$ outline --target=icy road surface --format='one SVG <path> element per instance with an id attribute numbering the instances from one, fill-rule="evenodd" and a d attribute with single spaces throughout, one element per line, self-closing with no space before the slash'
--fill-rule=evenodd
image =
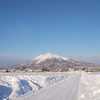
<path id="1" fill-rule="evenodd" d="M 32 95 L 27 97 L 21 100 L 78 100 L 79 92 L 78 93 L 80 80 L 81 75 L 82 74 L 78 73 L 69 79 L 56 85 L 52 86 L 37 92 Z"/>

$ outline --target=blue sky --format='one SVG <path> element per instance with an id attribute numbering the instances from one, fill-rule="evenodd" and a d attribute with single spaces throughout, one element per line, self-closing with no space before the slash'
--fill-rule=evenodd
<path id="1" fill-rule="evenodd" d="M 91 62 L 100 64 L 100 44 L 99 46 L 100 40 L 100 0 L 0 0 L 0 67 L 9 66 L 15 64 L 24 62 L 33 59 L 37 56 L 49 52 L 53 54 L 57 54 L 63 56 L 78 60 L 83 61 Z"/>

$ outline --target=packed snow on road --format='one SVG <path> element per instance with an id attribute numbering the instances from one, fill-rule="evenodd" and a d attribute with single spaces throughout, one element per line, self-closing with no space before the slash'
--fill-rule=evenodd
<path id="1" fill-rule="evenodd" d="M 100 73 L 95 73 L 77 72 L 51 72 L 47 73 L 1 73 L 0 76 L 0 100 L 100 100 Z"/>

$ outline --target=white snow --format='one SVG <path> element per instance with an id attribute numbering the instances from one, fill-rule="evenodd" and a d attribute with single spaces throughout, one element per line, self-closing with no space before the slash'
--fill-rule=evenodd
<path id="1" fill-rule="evenodd" d="M 42 89 L 57 83 L 65 81 L 66 79 L 74 75 L 74 73 L 66 73 L 68 74 L 62 73 L 5 73 L 7 74 L 2 73 L 1 75 L 0 73 L 0 100 L 19 100 L 23 97 L 30 94 Z"/>
<path id="2" fill-rule="evenodd" d="M 77 72 L 57 72 L 53 73 L 49 72 L 51 73 L 1 73 L 0 76 L 0 100 L 100 100 L 100 73 L 95 73 Z"/>
<path id="3" fill-rule="evenodd" d="M 81 80 L 81 81 L 80 85 L 81 83 L 80 87 L 80 91 L 81 95 L 80 100 L 100 100 L 100 73 L 84 73 L 86 72 L 82 73 Z"/>
<path id="4" fill-rule="evenodd" d="M 41 55 L 39 56 L 34 59 L 35 61 L 36 59 L 38 64 L 41 62 L 45 61 L 46 59 L 50 59 L 54 58 L 61 59 L 68 61 L 71 59 L 67 58 L 53 54 L 47 53 L 43 55 Z"/>

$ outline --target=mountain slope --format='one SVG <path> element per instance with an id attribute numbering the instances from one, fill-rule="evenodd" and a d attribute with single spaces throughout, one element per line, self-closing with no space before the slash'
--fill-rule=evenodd
<path id="1" fill-rule="evenodd" d="M 79 66 L 93 66 L 94 64 L 82 62 L 74 60 L 64 57 L 56 55 L 54 55 L 49 53 L 45 53 L 47 54 L 41 55 L 30 61 L 23 64 L 17 65 L 13 67 L 16 67 L 21 68 L 21 67 L 34 69 L 47 68 L 71 68 Z"/>

